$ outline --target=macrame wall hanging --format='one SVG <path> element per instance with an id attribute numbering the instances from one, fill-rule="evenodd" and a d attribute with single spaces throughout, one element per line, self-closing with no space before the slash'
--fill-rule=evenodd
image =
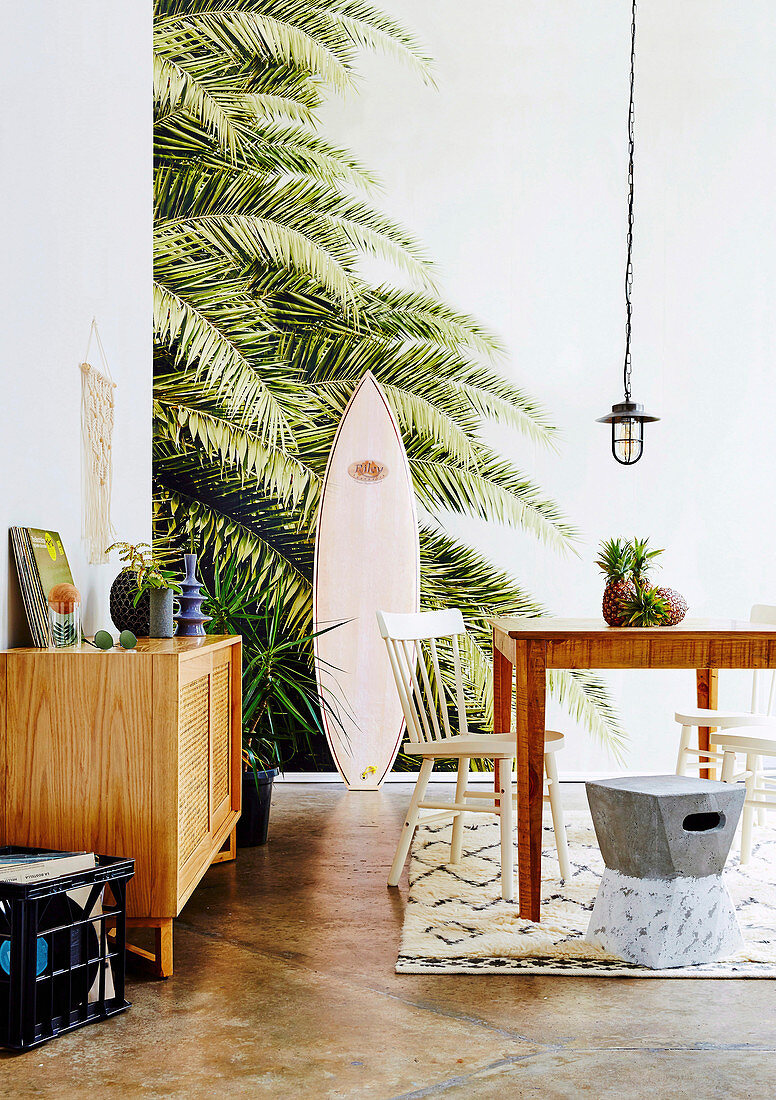
<path id="1" fill-rule="evenodd" d="M 116 385 L 111 375 L 95 318 L 92 320 L 84 361 L 80 365 L 82 384 L 81 424 L 82 432 L 82 536 L 87 542 L 89 564 L 101 564 L 110 560 L 106 550 L 113 540 L 115 533 L 111 520 L 110 511 L 112 483 L 112 439 L 114 420 L 114 393 Z M 102 372 L 89 363 L 89 355 L 93 337 L 101 360 Z"/>

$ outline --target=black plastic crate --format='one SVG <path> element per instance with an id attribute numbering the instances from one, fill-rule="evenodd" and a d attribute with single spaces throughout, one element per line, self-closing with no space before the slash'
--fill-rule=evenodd
<path id="1" fill-rule="evenodd" d="M 97 867 L 42 882 L 20 884 L 0 881 L 0 1046 L 19 1051 L 31 1049 L 55 1036 L 115 1014 L 130 1007 L 125 998 L 126 885 L 134 873 L 134 860 L 96 855 Z M 0 848 L 0 855 L 55 855 L 49 850 L 9 846 Z M 68 895 L 80 890 L 75 899 Z"/>

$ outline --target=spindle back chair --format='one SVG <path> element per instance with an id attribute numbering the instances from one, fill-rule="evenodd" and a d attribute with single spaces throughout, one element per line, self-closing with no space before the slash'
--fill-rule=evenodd
<path id="1" fill-rule="evenodd" d="M 503 899 L 513 899 L 513 808 L 512 771 L 516 750 L 515 735 L 507 731 L 497 734 L 470 734 L 466 712 L 462 642 L 467 633 L 460 609 L 403 614 L 377 611 L 377 621 L 386 647 L 405 719 L 408 739 L 402 750 L 423 759 L 388 880 L 390 886 L 397 886 L 421 810 L 438 811 L 424 821 L 442 820 L 452 816 L 451 864 L 459 863 L 462 852 L 464 813 L 499 814 Z M 551 732 L 546 735 L 545 758 L 561 873 L 567 878 L 569 867 L 556 770 L 552 753 L 563 745 L 563 735 Z M 424 798 L 435 759 L 458 759 L 454 802 Z M 496 787 L 494 793 L 468 790 L 469 763 L 472 758 L 498 761 Z"/>

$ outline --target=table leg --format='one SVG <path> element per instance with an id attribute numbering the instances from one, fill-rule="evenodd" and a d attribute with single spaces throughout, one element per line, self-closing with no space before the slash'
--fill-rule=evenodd
<path id="1" fill-rule="evenodd" d="M 514 669 L 508 658 L 496 647 L 494 635 L 493 652 L 493 727 L 494 733 L 499 734 L 511 731 L 512 719 L 512 696 L 514 676 Z M 500 761 L 496 760 L 494 764 L 494 790 L 496 807 L 500 805 L 499 795 L 500 787 Z"/>
<path id="2" fill-rule="evenodd" d="M 543 766 L 545 723 L 546 667 L 546 644 L 539 641 L 517 643 L 516 652 L 517 777 L 518 866 L 519 870 L 519 909 L 521 918 L 536 922 L 540 919 L 542 815 L 543 807 Z"/>
<path id="3" fill-rule="evenodd" d="M 697 669 L 696 673 L 697 707 L 716 709 L 718 705 L 718 669 Z M 698 746 L 699 750 L 708 752 L 710 747 L 710 736 L 715 728 L 711 727 L 701 727 L 698 731 Z M 708 767 L 700 769 L 700 777 L 706 779 L 713 778 Z M 716 777 L 716 766 L 713 770 Z"/>
<path id="4" fill-rule="evenodd" d="M 495 734 L 510 732 L 512 727 L 512 700 L 514 669 L 508 658 L 501 651 L 496 648 L 494 638 L 493 653 L 493 680 L 494 688 L 493 729 Z"/>

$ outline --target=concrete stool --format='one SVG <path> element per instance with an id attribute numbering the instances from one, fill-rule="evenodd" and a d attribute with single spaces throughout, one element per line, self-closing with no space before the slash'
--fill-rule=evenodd
<path id="1" fill-rule="evenodd" d="M 743 943 L 732 903 L 721 876 L 745 798 L 745 788 L 725 783 L 674 775 L 635 777 L 585 783 L 597 838 L 606 865 L 585 939 L 612 954 L 655 970 L 708 962 L 739 950 Z"/>

